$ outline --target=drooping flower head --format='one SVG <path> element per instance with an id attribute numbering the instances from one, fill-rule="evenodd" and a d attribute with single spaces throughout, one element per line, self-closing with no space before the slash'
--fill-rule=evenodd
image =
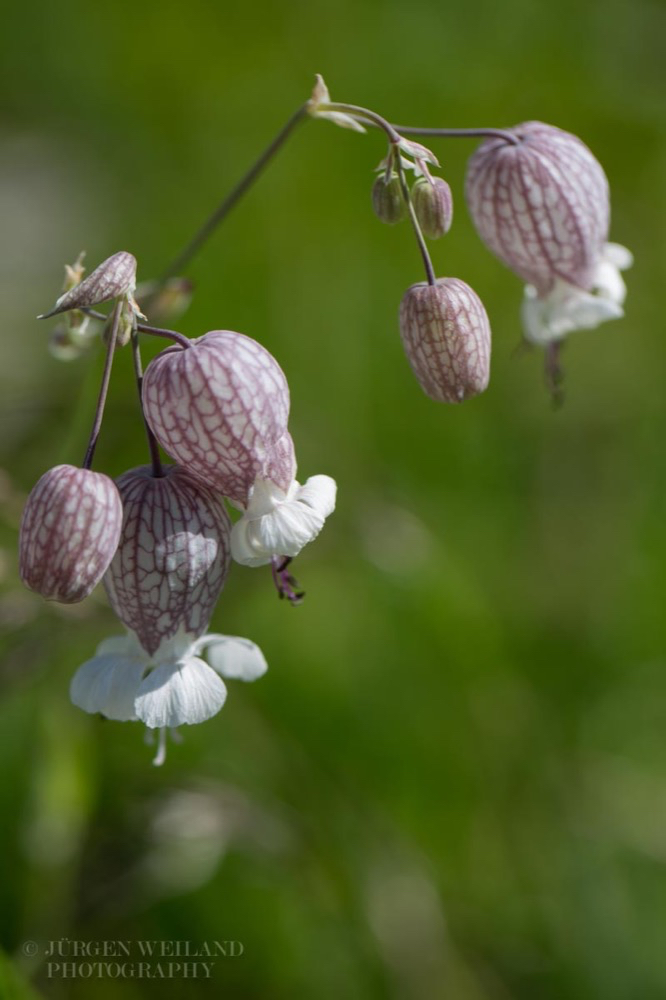
<path id="1" fill-rule="evenodd" d="M 117 481 L 124 508 L 123 526 L 119 545 L 104 580 L 110 603 L 121 621 L 136 634 L 144 650 L 150 655 L 181 629 L 191 636 L 201 636 L 205 630 L 228 572 L 230 555 L 228 515 L 214 491 L 180 466 L 166 466 L 162 477 L 155 477 L 150 467 L 141 467 L 125 473 Z"/>
<path id="2" fill-rule="evenodd" d="M 103 474 L 69 465 L 60 465 L 46 472 L 32 490 L 23 513 L 20 531 L 20 575 L 25 585 L 48 599 L 64 603 L 76 603 L 86 598 L 102 578 L 119 544 L 123 514 L 120 494 L 112 479 Z"/>
<path id="3" fill-rule="evenodd" d="M 490 326 L 486 312 L 480 299 L 469 285 L 457 278 L 440 278 L 434 285 L 419 283 L 411 286 L 404 295 L 400 309 L 400 329 L 403 346 L 412 369 L 424 392 L 435 400 L 450 403 L 459 403 L 484 391 L 488 384 L 490 367 Z"/>
<path id="4" fill-rule="evenodd" d="M 508 130 L 518 138 L 516 145 L 499 137 L 484 140 L 469 161 L 466 179 L 466 195 L 471 215 L 480 236 L 492 252 L 527 283 L 526 302 L 523 314 L 527 338 L 542 343 L 557 340 L 575 328 L 594 326 L 607 319 L 621 316 L 625 289 L 618 271 L 631 265 L 631 256 L 626 249 L 607 243 L 610 216 L 608 183 L 603 169 L 586 145 L 573 134 L 540 122 L 528 122 Z"/>
<path id="5" fill-rule="evenodd" d="M 232 529 L 231 550 L 235 560 L 249 566 L 269 564 L 274 556 L 295 556 L 320 530 L 335 505 L 335 482 L 327 476 L 311 477 L 303 487 L 295 480 L 296 464 L 293 441 L 287 429 L 289 410 L 289 390 L 283 371 L 269 352 L 249 337 L 230 331 L 214 331 L 195 341 L 185 350 L 170 348 L 156 357 L 147 368 L 143 383 L 145 416 L 162 447 L 189 470 L 227 497 L 244 514 Z"/>
<path id="6" fill-rule="evenodd" d="M 244 505 L 250 489 L 273 448 L 286 431 L 289 411 L 289 391 L 284 373 L 270 353 L 253 339 L 232 331 L 213 331 L 193 341 L 187 349 L 169 347 L 150 362 L 144 377 L 143 395 L 146 418 L 157 439 L 169 455 L 224 495 Z"/>

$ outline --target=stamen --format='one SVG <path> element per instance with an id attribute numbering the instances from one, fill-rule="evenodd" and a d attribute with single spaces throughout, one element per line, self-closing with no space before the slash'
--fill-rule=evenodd
<path id="1" fill-rule="evenodd" d="M 274 583 L 278 592 L 278 596 L 282 599 L 286 597 L 289 602 L 294 606 L 301 604 L 305 596 L 305 592 L 295 588 L 300 586 L 295 578 L 287 572 L 287 568 L 292 561 L 292 557 L 285 557 L 273 556 L 271 562 L 271 569 Z"/>

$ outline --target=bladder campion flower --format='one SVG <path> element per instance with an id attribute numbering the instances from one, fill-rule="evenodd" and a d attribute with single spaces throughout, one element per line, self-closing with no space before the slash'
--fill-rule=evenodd
<path id="1" fill-rule="evenodd" d="M 415 376 L 426 394 L 438 402 L 459 403 L 484 391 L 489 382 L 491 333 L 487 314 L 479 297 L 466 283 L 456 278 L 439 278 L 434 285 L 419 283 L 411 286 L 404 295 L 400 309 L 400 330 L 404 349 Z"/>
<path id="2" fill-rule="evenodd" d="M 144 377 L 143 394 L 146 418 L 157 439 L 168 454 L 225 496 L 244 504 L 251 487 L 276 443 L 286 433 L 289 410 L 289 391 L 284 373 L 270 353 L 253 339 L 232 331 L 213 331 L 191 342 L 187 349 L 168 348 L 150 362 Z"/>
<path id="3" fill-rule="evenodd" d="M 124 473 L 117 481 L 124 508 L 122 533 L 116 554 L 110 564 L 104 582 L 111 605 L 122 622 L 136 633 L 143 648 L 151 655 L 181 628 L 191 635 L 201 635 L 207 626 L 228 572 L 230 523 L 227 513 L 213 490 L 180 466 L 165 466 L 161 477 L 155 477 L 147 465 Z"/>
<path id="4" fill-rule="evenodd" d="M 517 145 L 497 137 L 486 139 L 469 159 L 466 181 L 466 194 L 471 214 L 482 241 L 509 267 L 527 283 L 522 314 L 526 339 L 543 344 L 558 340 L 576 328 L 593 327 L 606 320 L 622 316 L 625 287 L 619 271 L 630 266 L 633 258 L 625 248 L 607 242 L 610 215 L 608 183 L 601 165 L 579 138 L 553 126 L 532 120 L 507 131 L 520 139 Z"/>
<path id="5" fill-rule="evenodd" d="M 26 586 L 45 597 L 63 603 L 76 603 L 86 598 L 102 578 L 118 547 L 123 515 L 120 494 L 113 481 L 106 475 L 70 465 L 59 465 L 47 471 L 31 491 L 22 516 L 19 545 L 21 578 Z"/>

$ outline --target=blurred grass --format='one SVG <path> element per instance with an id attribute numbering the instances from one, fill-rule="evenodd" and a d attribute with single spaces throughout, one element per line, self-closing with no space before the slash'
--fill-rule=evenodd
<path id="1" fill-rule="evenodd" d="M 0 72 L 3 342 L 0 617 L 3 627 L 0 793 L 4 947 L 45 997 L 162 997 L 164 982 L 48 979 L 43 951 L 48 940 L 241 940 L 244 956 L 220 961 L 211 982 L 190 983 L 193 992 L 243 998 L 318 997 L 478 1000 L 645 1000 L 666 995 L 666 819 L 666 744 L 663 315 L 666 144 L 663 59 L 666 8 L 659 2 L 462 3 L 254 4 L 251 9 L 205 3 L 38 3 L 6 11 Z M 266 574 L 235 568 L 213 620 L 214 628 L 257 640 L 272 668 L 259 685 L 234 687 L 222 715 L 190 731 L 156 772 L 138 729 L 83 716 L 67 702 L 69 676 L 116 626 L 100 594 L 74 610 L 45 605 L 16 581 L 14 549 L 22 499 L 47 466 L 82 457 L 101 356 L 59 366 L 46 352 L 47 331 L 33 320 L 57 295 L 62 265 L 86 247 L 90 265 L 122 247 L 137 254 L 143 279 L 163 268 L 308 92 L 318 70 L 336 99 L 365 104 L 400 122 L 505 125 L 536 117 L 580 134 L 600 159 L 612 181 L 613 238 L 635 252 L 625 320 L 572 337 L 565 350 L 567 405 L 551 413 L 536 353 L 515 357 L 521 284 L 479 246 L 461 196 L 469 143 L 435 145 L 457 202 L 453 232 L 432 250 L 437 270 L 470 281 L 486 302 L 494 331 L 493 380 L 486 395 L 460 408 L 442 408 L 423 397 L 405 362 L 397 333 L 397 307 L 406 286 L 422 277 L 409 232 L 380 226 L 368 208 L 373 169 L 384 153 L 378 135 L 356 136 L 319 122 L 304 126 L 191 267 L 198 293 L 180 327 L 192 337 L 214 328 L 239 329 L 265 343 L 287 371 L 292 389 L 292 425 L 302 474 L 330 472 L 339 482 L 339 506 L 321 538 L 298 559 L 297 572 L 309 595 L 299 611 L 276 602 Z M 97 460 L 111 475 L 147 460 L 128 360 L 119 356 Z M 40 945 L 34 960 L 21 954 L 26 939 Z"/>

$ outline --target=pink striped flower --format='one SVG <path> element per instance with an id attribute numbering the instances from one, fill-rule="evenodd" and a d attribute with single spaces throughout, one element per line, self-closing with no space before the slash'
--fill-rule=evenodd
<path id="1" fill-rule="evenodd" d="M 607 242 L 610 215 L 608 182 L 601 166 L 587 147 L 576 136 L 540 122 L 528 122 L 508 130 L 520 139 L 517 145 L 500 138 L 486 139 L 469 159 L 466 181 L 466 197 L 475 226 L 488 248 L 527 283 L 523 314 L 526 338 L 540 344 L 558 340 L 574 329 L 596 326 L 605 320 L 622 316 L 626 290 L 619 272 L 631 265 L 632 257 L 625 248 Z"/>
<path id="2" fill-rule="evenodd" d="M 150 467 L 137 468 L 123 474 L 116 482 L 123 500 L 124 514 L 121 540 L 104 580 L 111 605 L 122 622 L 136 634 L 143 649 L 151 656 L 180 630 L 196 638 L 204 633 L 228 572 L 230 523 L 224 507 L 213 490 L 178 465 L 164 468 L 164 477 L 154 477 Z"/>
<path id="3" fill-rule="evenodd" d="M 117 549 L 120 537 L 123 513 L 120 495 L 113 481 L 103 474 L 67 465 L 61 465 L 51 469 L 42 476 L 30 494 L 23 514 L 20 531 L 20 575 L 25 585 L 46 598 L 64 603 L 76 603 L 87 597 L 103 576 Z"/>
<path id="4" fill-rule="evenodd" d="M 491 333 L 487 314 L 479 297 L 466 283 L 456 278 L 441 278 L 433 285 L 419 283 L 411 286 L 404 295 L 400 309 L 400 329 L 403 345 L 412 369 L 424 392 L 434 400 L 450 403 L 459 403 L 484 391 L 489 382 Z"/>
<path id="5" fill-rule="evenodd" d="M 267 350 L 249 337 L 230 331 L 213 331 L 193 341 L 188 348 L 170 347 L 157 356 L 146 369 L 143 385 L 144 409 L 148 423 L 165 451 L 188 470 L 237 503 L 244 504 L 252 486 L 278 441 L 286 433 L 289 408 L 289 390 L 283 371 Z"/>

